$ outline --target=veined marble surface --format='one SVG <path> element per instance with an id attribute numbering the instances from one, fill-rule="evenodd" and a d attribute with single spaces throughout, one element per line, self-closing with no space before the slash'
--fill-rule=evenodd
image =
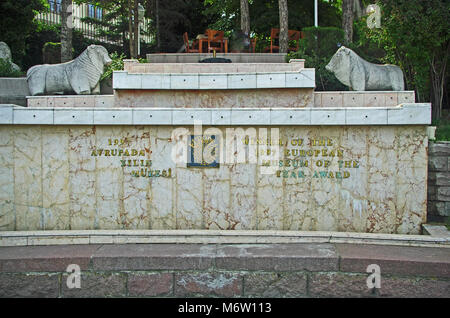
<path id="1" fill-rule="evenodd" d="M 38 126 L 2 125 L 0 129 L 0 230 L 165 229 L 278 230 L 337 231 L 383 233 L 418 234 L 422 223 L 426 222 L 427 136 L 425 126 L 295 126 L 280 127 L 282 168 L 278 163 L 277 172 L 270 175 L 262 174 L 261 165 L 252 163 L 238 164 L 221 163 L 219 168 L 188 168 L 172 161 L 171 156 L 174 141 L 171 137 L 174 126 Z M 136 177 L 131 173 L 142 168 L 128 167 L 129 162 L 154 171 L 153 177 Z M 224 137 L 227 127 L 219 127 Z M 310 140 L 323 140 L 314 145 Z M 158 169 L 160 177 L 154 177 Z"/>

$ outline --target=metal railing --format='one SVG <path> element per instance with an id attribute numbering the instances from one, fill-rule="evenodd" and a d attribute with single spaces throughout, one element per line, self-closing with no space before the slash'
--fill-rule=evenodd
<path id="1" fill-rule="evenodd" d="M 89 17 L 98 19 L 102 19 L 107 12 L 101 8 L 86 4 L 76 5 L 78 4 L 73 4 L 72 9 L 72 15 L 73 19 L 72 24 L 74 29 L 81 31 L 84 37 L 92 40 L 121 46 L 123 42 L 122 38 L 118 39 L 112 39 L 106 35 L 99 34 L 99 30 L 104 31 L 101 33 L 105 33 L 109 30 L 108 26 L 101 26 L 82 21 L 83 18 Z M 61 0 L 48 0 L 50 7 L 50 12 L 44 12 L 37 15 L 36 19 L 50 25 L 56 25 L 61 23 Z M 141 25 L 141 42 L 150 43 L 153 41 L 153 36 L 148 34 L 149 27 L 148 24 L 148 19 L 144 19 L 144 21 Z M 119 23 L 119 20 L 116 19 L 111 21 L 111 25 Z M 128 32 L 124 35 L 129 38 Z"/>

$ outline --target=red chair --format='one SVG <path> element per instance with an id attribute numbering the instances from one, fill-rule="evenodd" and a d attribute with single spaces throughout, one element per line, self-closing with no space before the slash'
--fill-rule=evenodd
<path id="1" fill-rule="evenodd" d="M 255 37 L 256 38 L 251 38 L 250 41 L 250 53 L 256 53 L 256 44 L 257 38 Z"/>
<path id="2" fill-rule="evenodd" d="M 270 51 L 270 53 L 273 53 L 274 50 L 279 50 L 279 46 L 274 45 L 276 39 L 279 39 L 279 34 L 280 30 L 278 29 L 272 28 L 271 30 L 270 43 L 270 47 L 268 47 L 264 48 L 264 52 L 266 52 Z"/>
<path id="3" fill-rule="evenodd" d="M 288 30 L 288 41 L 296 41 L 297 45 L 294 47 L 289 47 L 287 52 L 292 51 L 297 51 L 299 50 L 300 38 L 303 38 L 303 32 L 302 32 L 295 30 Z M 279 52 L 279 45 L 275 45 L 275 39 L 279 39 L 279 35 L 280 29 L 271 28 L 271 42 L 270 47 L 268 47 L 264 48 L 264 52 L 268 52 L 273 53 L 275 50 Z"/>
<path id="4" fill-rule="evenodd" d="M 193 41 L 192 46 L 190 46 L 189 41 L 188 34 L 186 31 L 183 35 L 184 42 L 185 46 L 185 52 L 188 53 L 197 53 L 199 52 L 198 45 L 198 41 L 196 40 Z M 197 46 L 197 48 L 194 47 Z"/>

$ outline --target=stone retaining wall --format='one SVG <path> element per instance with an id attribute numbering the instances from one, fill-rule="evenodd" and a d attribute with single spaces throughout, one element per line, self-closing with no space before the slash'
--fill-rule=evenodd
<path id="1" fill-rule="evenodd" d="M 450 216 L 450 142 L 430 142 L 429 147 L 429 166 L 428 189 L 428 221 L 443 221 L 443 219 Z"/>
<path id="2" fill-rule="evenodd" d="M 259 244 L 252 245 L 174 244 L 128 244 L 124 245 L 111 245 L 4 247 L 0 248 L 0 297 L 295 297 L 450 297 L 450 254 L 447 248 L 361 245 L 343 244 Z M 366 282 L 368 277 L 367 268 L 370 264 L 379 264 L 381 272 L 381 289 L 368 289 Z M 69 289 L 66 282 L 69 274 L 66 270 L 69 264 L 78 264 L 81 269 L 81 289 Z"/>

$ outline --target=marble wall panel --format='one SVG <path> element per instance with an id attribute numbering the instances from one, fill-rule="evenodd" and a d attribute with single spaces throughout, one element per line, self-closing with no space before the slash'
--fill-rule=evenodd
<path id="1" fill-rule="evenodd" d="M 427 139 L 426 128 L 422 126 L 347 126 L 281 127 L 279 131 L 280 158 L 275 158 L 275 168 L 272 174 L 263 173 L 261 163 L 220 163 L 219 168 L 205 168 L 177 166 L 171 155 L 174 142 L 171 138 L 172 126 L 0 126 L 0 230 L 99 229 L 186 229 L 352 231 L 363 232 L 418 234 L 426 216 Z M 141 162 L 150 171 L 160 170 L 160 176 L 135 176 L 132 171 L 141 171 Z M 226 127 L 221 127 L 222 136 L 226 136 Z M 148 159 L 150 166 L 145 165 Z"/>
<path id="2" fill-rule="evenodd" d="M 16 230 L 30 230 L 43 228 L 43 206 L 42 185 L 43 181 L 42 170 L 42 126 L 35 126 L 29 127 L 19 126 L 14 128 L 14 201 L 16 209 Z"/>
<path id="3" fill-rule="evenodd" d="M 95 194 L 96 184 L 96 157 L 91 156 L 93 151 L 96 146 L 96 127 L 75 127 L 73 126 L 69 128 L 69 163 L 70 209 L 70 228 L 75 230 L 88 229 L 88 230 L 95 229 L 96 211 L 96 198 Z"/>
<path id="4" fill-rule="evenodd" d="M 11 126 L 0 126 L 0 230 L 14 230 L 15 228 L 14 194 L 14 157 L 13 134 Z"/>
<path id="5" fill-rule="evenodd" d="M 42 186 L 43 190 L 42 194 L 43 216 L 44 229 L 49 230 L 66 230 L 70 229 L 70 194 L 69 163 L 69 129 L 65 126 L 44 126 L 42 129 L 42 164 Z"/>

